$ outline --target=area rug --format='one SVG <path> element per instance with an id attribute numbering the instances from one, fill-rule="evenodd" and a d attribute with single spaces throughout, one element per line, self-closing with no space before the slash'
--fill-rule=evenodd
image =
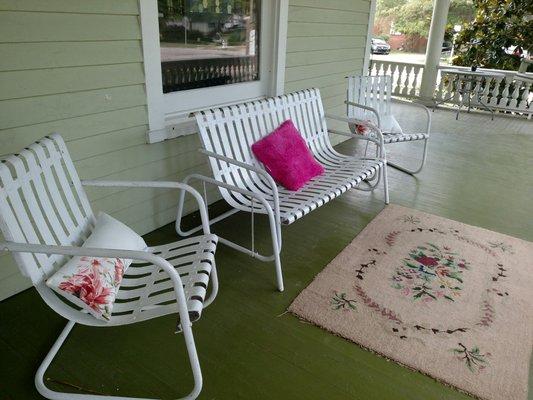
<path id="1" fill-rule="evenodd" d="M 291 304 L 289 311 L 301 318 L 397 362 L 417 370 L 479 398 L 494 400 L 522 400 L 527 398 L 529 362 L 533 343 L 533 243 L 403 207 L 390 204 L 339 254 Z"/>

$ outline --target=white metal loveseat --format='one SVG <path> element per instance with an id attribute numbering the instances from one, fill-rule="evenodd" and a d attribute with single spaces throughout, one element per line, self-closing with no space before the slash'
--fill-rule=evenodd
<path id="1" fill-rule="evenodd" d="M 282 243 L 281 225 L 288 225 L 347 191 L 358 186 L 362 181 L 383 175 L 385 202 L 388 203 L 388 189 L 384 155 L 380 152 L 374 157 L 363 158 L 339 153 L 331 145 L 329 134 L 333 133 L 372 142 L 383 151 L 383 138 L 380 131 L 374 127 L 371 134 L 365 136 L 327 129 L 326 117 L 352 123 L 359 120 L 325 114 L 318 89 L 309 89 L 277 97 L 209 110 L 195 113 L 203 146 L 201 152 L 208 156 L 213 178 L 196 174 L 186 177 L 185 184 L 196 178 L 206 184 L 215 185 L 232 209 L 210 221 L 215 223 L 239 211 L 250 212 L 252 217 L 252 248 L 247 248 L 221 237 L 220 242 L 263 261 L 274 261 L 278 290 L 284 291 L 280 255 Z M 298 191 L 291 191 L 277 185 L 251 152 L 251 145 L 271 132 L 287 119 L 291 119 L 304 138 L 315 159 L 326 168 L 323 175 L 313 179 Z M 273 247 L 273 254 L 269 256 L 259 254 L 255 249 L 253 230 L 254 213 L 264 214 L 268 216 Z M 183 209 L 183 197 L 178 207 L 176 229 L 180 235 L 190 235 L 199 228 L 183 231 L 180 226 Z"/>
<path id="2" fill-rule="evenodd" d="M 404 132 L 394 117 L 391 110 L 392 96 L 392 80 L 390 75 L 378 75 L 376 76 L 348 76 L 348 81 L 347 98 L 346 102 L 347 106 L 347 117 L 354 118 L 375 123 L 382 132 L 384 144 L 388 144 L 415 141 L 423 141 L 423 147 L 421 160 L 419 165 L 413 169 L 398 165 L 388 160 L 388 165 L 411 175 L 416 174 L 421 171 L 425 163 L 427 156 L 427 144 L 429 139 L 431 124 L 431 112 L 424 106 L 417 103 L 407 103 L 411 106 L 423 109 L 425 113 L 426 122 L 425 131 L 421 132 Z M 350 130 L 354 133 L 356 129 L 354 124 L 350 124 Z M 365 152 L 368 150 L 368 142 Z"/>
<path id="3" fill-rule="evenodd" d="M 47 388 L 43 380 L 45 372 L 75 324 L 103 327 L 130 324 L 177 312 L 178 329 L 183 332 L 194 379 L 194 388 L 184 399 L 195 399 L 201 391 L 202 376 L 191 327 L 191 322 L 199 319 L 203 309 L 212 302 L 219 290 L 214 259 L 218 238 L 210 232 L 207 210 L 199 193 L 189 186 L 178 182 L 80 181 L 64 142 L 60 135 L 54 134 L 31 145 L 18 154 L 9 156 L 0 162 L 0 228 L 6 242 L 0 242 L 0 249 L 12 253 L 23 275 L 29 277 L 43 300 L 56 312 L 69 321 L 38 369 L 35 378 L 35 385 L 40 394 L 49 399 L 67 400 L 78 399 L 126 399 L 122 397 L 55 392 Z M 114 250 L 99 248 L 80 247 L 94 227 L 95 218 L 82 185 L 103 186 L 166 188 L 190 193 L 198 202 L 202 223 L 203 235 L 139 251 Z M 134 260 L 126 271 L 116 297 L 111 319 L 107 322 L 97 319 L 64 300 L 46 285 L 46 280 L 67 261 L 68 256 L 117 257 Z M 212 290 L 208 293 L 209 282 Z"/>

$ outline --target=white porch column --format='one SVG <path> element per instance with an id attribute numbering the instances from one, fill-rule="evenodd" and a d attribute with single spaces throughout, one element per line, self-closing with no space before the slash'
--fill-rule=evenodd
<path id="1" fill-rule="evenodd" d="M 434 5 L 430 29 L 426 52 L 426 56 L 424 70 L 421 83 L 420 96 L 423 103 L 431 104 L 435 88 L 437 73 L 437 66 L 439 65 L 446 24 L 449 10 L 450 0 L 434 0 Z"/>

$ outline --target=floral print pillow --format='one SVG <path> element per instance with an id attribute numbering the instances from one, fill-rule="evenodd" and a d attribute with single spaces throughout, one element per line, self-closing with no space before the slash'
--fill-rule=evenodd
<path id="1" fill-rule="evenodd" d="M 110 321 L 114 302 L 125 272 L 133 260 L 118 258 L 94 257 L 74 257 L 45 282 L 48 286 L 67 299 L 100 320 Z M 128 227 L 106 214 L 101 213 L 98 217 L 95 227 L 92 233 L 82 247 L 131 250 L 146 250 L 147 246 L 143 239 Z"/>
<path id="2" fill-rule="evenodd" d="M 119 258 L 114 258 L 77 257 L 70 262 L 60 271 L 62 275 L 57 277 L 55 276 L 47 281 L 47 284 L 71 301 L 77 305 L 88 311 L 97 318 L 108 321 L 111 317 L 112 309 L 116 295 L 124 274 L 124 260 Z"/>

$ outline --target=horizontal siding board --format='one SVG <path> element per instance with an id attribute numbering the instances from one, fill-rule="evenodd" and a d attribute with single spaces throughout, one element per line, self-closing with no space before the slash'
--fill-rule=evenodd
<path id="1" fill-rule="evenodd" d="M 35 11 L 50 12 L 71 13 L 124 14 L 137 15 L 139 11 L 138 8 L 138 0 L 121 0 L 117 1 L 103 0 L 78 1 L 66 0 L 0 0 L 0 10 L 19 11 Z"/>
<path id="2" fill-rule="evenodd" d="M 79 161 L 75 163 L 82 176 L 86 179 L 94 179 L 110 175 L 116 172 L 125 171 L 131 171 L 132 168 L 155 161 L 172 157 L 180 157 L 185 165 L 196 165 L 206 161 L 195 149 L 184 149 L 180 141 L 167 141 L 153 144 L 149 144 L 135 145 L 116 152 L 110 152 Z"/>
<path id="3" fill-rule="evenodd" d="M 68 146 L 71 156 L 74 161 L 89 159 L 96 156 L 110 152 L 120 151 L 122 149 L 146 143 L 146 136 L 147 126 L 143 124 L 135 127 L 118 130 L 95 136 L 91 136 L 86 138 L 69 142 Z"/>
<path id="4" fill-rule="evenodd" d="M 289 6 L 289 24 L 293 22 L 323 23 L 344 24 L 350 25 L 357 24 L 368 24 L 369 9 L 358 11 L 352 10 L 317 8 L 302 6 Z"/>
<path id="5" fill-rule="evenodd" d="M 343 49 L 351 50 L 354 49 L 359 49 L 362 53 L 364 50 L 366 38 L 364 36 L 352 37 L 341 36 L 332 38 L 330 37 L 295 37 L 287 39 L 287 53 L 298 51 L 315 51 L 320 50 Z"/>
<path id="6" fill-rule="evenodd" d="M 307 80 L 323 76 L 325 69 L 329 73 L 334 74 L 353 70 L 357 64 L 357 61 L 347 60 L 348 61 L 334 62 L 319 64 L 286 68 L 286 82 L 290 82 L 298 80 Z"/>
<path id="7" fill-rule="evenodd" d="M 325 23 L 320 26 L 320 37 L 343 36 L 366 36 L 367 30 L 367 24 L 343 24 Z M 317 36 L 317 24 L 310 22 L 293 22 L 289 24 L 287 36 L 288 38 L 297 37 L 312 37 Z"/>
<path id="8" fill-rule="evenodd" d="M 348 60 L 358 60 L 362 59 L 360 49 L 354 49 L 350 50 L 342 49 L 336 49 L 334 50 L 324 50 L 308 52 L 296 52 L 288 53 L 286 59 L 286 67 L 289 68 L 300 66 L 319 64 L 329 62 L 340 62 Z"/>
<path id="9" fill-rule="evenodd" d="M 144 84 L 144 71 L 141 63 L 130 63 L 128 64 L 121 64 L 94 66 L 86 66 L 63 68 L 55 68 L 21 71 L 0 72 L 0 100 L 7 100 L 12 99 L 82 91 L 140 84 Z"/>
<path id="10" fill-rule="evenodd" d="M 94 114 L 103 112 L 146 104 L 144 85 L 135 85 L 115 88 L 110 88 L 80 92 L 11 100 L 0 101 L 0 129 L 14 128 L 15 127 L 59 120 L 84 115 Z"/>
<path id="11" fill-rule="evenodd" d="M 4 43 L 17 42 L 41 42 L 115 40 L 124 40 L 141 39 L 140 27 L 137 16 L 84 14 L 26 12 L 14 12 L 6 11 L 0 13 L 0 42 Z"/>
<path id="12" fill-rule="evenodd" d="M 150 163 L 136 166 L 128 170 L 119 171 L 105 176 L 93 178 L 93 179 L 112 180 L 170 180 L 180 179 L 182 173 L 184 177 L 197 171 L 204 171 L 207 165 L 204 158 L 198 155 L 192 161 L 183 157 L 171 157 L 154 161 Z M 96 202 L 122 192 L 129 191 L 130 189 L 115 187 L 111 188 L 105 187 L 86 187 L 88 197 L 91 202 Z M 170 175 L 174 176 L 174 179 L 169 179 Z M 86 178 L 81 172 L 82 178 Z"/>
<path id="13" fill-rule="evenodd" d="M 321 9 L 325 9 L 345 11 L 359 12 L 362 10 L 370 10 L 370 0 L 303 0 L 290 0 L 290 6 L 301 6 Z"/>
<path id="14" fill-rule="evenodd" d="M 146 106 L 142 105 L 134 107 L 110 111 L 38 124 L 3 130 L 0 131 L 0 156 L 18 151 L 21 148 L 45 136 L 55 132 L 59 133 L 67 142 L 105 133 L 134 127 L 146 124 L 147 118 Z"/>
<path id="15" fill-rule="evenodd" d="M 345 82 L 346 76 L 356 73 L 360 73 L 362 65 L 362 60 L 358 61 L 351 64 L 349 69 L 336 73 L 318 76 L 310 79 L 304 79 L 291 81 L 286 83 L 286 92 L 290 92 L 303 89 L 310 87 L 315 87 L 320 88 L 334 85 Z"/>
<path id="16" fill-rule="evenodd" d="M 94 209 L 103 210 L 110 213 L 127 210 L 129 207 L 146 202 L 155 197 L 168 192 L 177 193 L 178 191 L 174 189 L 135 188 L 133 189 L 119 190 L 111 191 L 118 188 L 107 188 L 108 192 L 112 191 L 111 193 L 99 199 L 90 201 Z M 171 181 L 178 181 L 184 179 L 187 175 L 192 173 L 209 174 L 209 168 L 206 164 L 194 168 L 194 170 L 188 169 L 187 170 L 179 169 L 172 173 L 156 180 Z M 217 192 L 217 188 L 211 187 L 206 189 L 208 190 L 208 199 L 214 199 Z M 192 186 L 204 193 L 198 182 L 193 182 Z M 105 191 L 100 192 L 105 194 Z M 169 170 L 164 172 L 171 172 Z"/>
<path id="17" fill-rule="evenodd" d="M 6 43 L 0 44 L 0 71 L 5 71 L 50 68 L 83 66 L 138 62 L 142 63 L 142 48 L 139 40 L 125 40 L 123 41 L 81 42 L 57 42 L 35 43 Z"/>

